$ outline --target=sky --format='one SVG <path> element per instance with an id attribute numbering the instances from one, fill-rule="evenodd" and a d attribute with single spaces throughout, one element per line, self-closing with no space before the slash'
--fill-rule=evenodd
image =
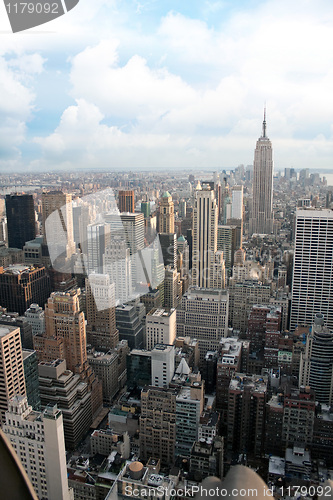
<path id="1" fill-rule="evenodd" d="M 267 133 L 273 144 L 275 171 L 289 167 L 325 170 L 333 168 L 333 0 L 169 0 L 80 0 L 79 4 L 67 14 L 51 22 L 20 33 L 12 34 L 4 5 L 0 4 L 0 173 L 19 171 L 32 172 L 84 169 L 136 170 L 232 169 L 241 164 L 252 164 L 256 140 L 261 134 L 264 105 L 267 111 Z"/>

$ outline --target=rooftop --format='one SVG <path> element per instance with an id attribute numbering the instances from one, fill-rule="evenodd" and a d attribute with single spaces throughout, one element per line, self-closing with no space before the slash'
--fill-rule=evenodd
<path id="1" fill-rule="evenodd" d="M 277 456 L 271 456 L 269 460 L 269 474 L 279 475 L 284 476 L 285 472 L 285 459 L 282 458 Z"/>
<path id="2" fill-rule="evenodd" d="M 170 309 L 170 310 L 162 308 L 156 308 L 158 309 L 153 309 L 147 313 L 147 318 L 148 316 L 161 317 L 169 317 L 174 313 L 175 309 Z"/>
<path id="3" fill-rule="evenodd" d="M 0 326 L 0 337 L 3 337 L 12 332 L 15 330 L 19 329 L 15 327 L 6 327 Z"/>
<path id="4" fill-rule="evenodd" d="M 243 374 L 235 374 L 234 378 L 230 382 L 230 387 L 229 385 L 230 390 L 237 390 L 242 391 L 249 386 L 254 392 L 261 393 L 265 393 L 267 390 L 267 377 L 260 377 L 257 375 L 247 376 Z"/>

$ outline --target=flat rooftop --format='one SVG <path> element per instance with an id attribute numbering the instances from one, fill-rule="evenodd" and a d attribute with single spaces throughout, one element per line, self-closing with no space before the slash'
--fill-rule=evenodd
<path id="1" fill-rule="evenodd" d="M 152 310 L 148 312 L 147 317 L 170 317 L 173 313 L 176 310 L 174 309 L 170 309 L 159 308 L 155 309 L 152 309 Z"/>
<path id="2" fill-rule="evenodd" d="M 3 327 L 5 326 L 0 326 L 0 337 L 3 337 L 12 332 L 18 329 L 18 327 L 13 327 L 9 326 Z"/>

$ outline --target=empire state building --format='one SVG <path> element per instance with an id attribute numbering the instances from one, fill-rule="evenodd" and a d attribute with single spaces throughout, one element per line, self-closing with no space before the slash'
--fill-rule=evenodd
<path id="1" fill-rule="evenodd" d="M 257 140 L 254 158 L 254 171 L 253 194 L 253 200 L 252 217 L 250 221 L 250 234 L 270 234 L 273 230 L 273 212 L 272 208 L 273 198 L 273 169 L 272 146 L 271 142 L 266 135 L 266 111 L 265 109 L 263 125 L 262 136 Z"/>

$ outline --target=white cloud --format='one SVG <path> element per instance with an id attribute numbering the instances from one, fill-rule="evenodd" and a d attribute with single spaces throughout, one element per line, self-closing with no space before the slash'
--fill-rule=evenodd
<path id="1" fill-rule="evenodd" d="M 54 25 L 61 31 L 49 37 L 25 37 L 29 45 L 35 47 L 46 41 L 47 50 L 53 52 L 56 39 L 62 52 L 67 44 L 70 64 L 71 96 L 76 103 L 64 110 L 58 127 L 43 138 L 35 138 L 44 153 L 38 164 L 63 164 L 80 167 L 84 163 L 94 166 L 111 162 L 125 168 L 149 166 L 153 168 L 183 165 L 224 166 L 228 167 L 252 161 L 255 140 L 260 133 L 263 104 L 267 100 L 268 131 L 273 143 L 277 168 L 292 165 L 316 167 L 317 157 L 325 167 L 332 167 L 331 158 L 333 150 L 332 126 L 333 44 L 333 9 L 327 0 L 296 2 L 272 0 L 260 3 L 254 9 L 228 11 L 229 2 L 203 1 L 203 11 L 209 19 L 216 15 L 214 24 L 186 16 L 178 12 L 169 12 L 147 33 L 137 19 L 129 19 L 129 13 L 121 2 L 100 0 L 98 3 L 80 2 L 80 7 Z M 21 58 L 20 63 L 9 69 L 25 74 L 31 65 L 34 78 L 43 67 L 43 61 L 34 55 L 33 59 Z M 146 9 L 141 9 L 140 19 Z"/>
<path id="2" fill-rule="evenodd" d="M 7 60 L 0 56 L 0 114 L 2 118 L 0 125 L 0 147 L 1 151 L 0 162 L 0 168 L 14 168 L 20 166 L 21 157 L 20 146 L 24 143 L 27 129 L 27 123 L 31 117 L 34 105 L 35 95 L 32 89 L 26 85 L 28 79 L 30 83 L 31 74 L 42 72 L 43 59 L 37 54 L 33 54 L 29 55 L 23 54 Z"/>

